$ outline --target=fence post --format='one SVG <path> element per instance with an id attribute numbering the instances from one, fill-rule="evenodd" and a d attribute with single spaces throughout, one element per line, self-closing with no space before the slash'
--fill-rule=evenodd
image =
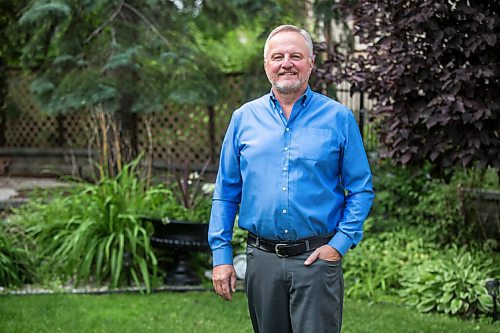
<path id="1" fill-rule="evenodd" d="M 215 163 L 215 157 L 216 149 L 215 144 L 216 146 L 215 139 L 215 113 L 214 106 L 212 105 L 208 105 L 207 109 L 208 113 L 208 129 L 209 147 L 211 163 Z"/>
<path id="2" fill-rule="evenodd" d="M 359 118 L 359 122 L 358 126 L 360 131 L 361 136 L 364 142 L 364 131 L 365 113 L 366 111 L 364 107 L 364 96 L 363 92 L 360 92 L 360 101 Z"/>
<path id="3" fill-rule="evenodd" d="M 127 162 L 137 157 L 138 152 L 137 123 L 137 117 L 136 113 L 131 111 L 131 106 L 134 101 L 134 97 L 129 94 L 124 94 L 121 98 L 120 103 L 120 107 L 118 111 L 114 113 L 113 117 L 118 125 L 121 138 L 123 146 L 122 157 Z M 125 146 L 126 142 L 129 146 Z"/>
<path id="4" fill-rule="evenodd" d="M 57 132 L 56 145 L 60 147 L 63 147 L 65 142 L 65 129 L 64 124 L 65 116 L 60 114 L 56 116 L 57 126 Z"/>

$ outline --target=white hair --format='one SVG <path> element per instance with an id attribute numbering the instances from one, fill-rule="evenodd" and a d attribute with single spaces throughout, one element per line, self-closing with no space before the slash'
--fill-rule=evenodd
<path id="1" fill-rule="evenodd" d="M 281 25 L 272 30 L 271 32 L 267 38 L 264 48 L 264 59 L 266 59 L 269 47 L 269 43 L 270 39 L 278 33 L 284 31 L 293 31 L 298 33 L 305 39 L 308 50 L 310 60 L 311 59 L 313 59 L 313 43 L 311 38 L 308 32 L 296 26 L 292 25 Z"/>

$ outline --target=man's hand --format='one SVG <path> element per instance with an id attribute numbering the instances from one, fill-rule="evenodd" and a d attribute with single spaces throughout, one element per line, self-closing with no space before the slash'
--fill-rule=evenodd
<path id="1" fill-rule="evenodd" d="M 212 279 L 214 288 L 217 294 L 221 296 L 224 300 L 231 301 L 232 299 L 232 295 L 236 290 L 236 273 L 234 269 L 233 265 L 221 265 L 213 268 Z"/>
<path id="2" fill-rule="evenodd" d="M 304 263 L 304 265 L 308 266 L 315 262 L 318 258 L 323 260 L 330 261 L 336 261 L 341 260 L 342 257 L 337 250 L 329 245 L 323 245 L 315 250 L 306 260 Z"/>

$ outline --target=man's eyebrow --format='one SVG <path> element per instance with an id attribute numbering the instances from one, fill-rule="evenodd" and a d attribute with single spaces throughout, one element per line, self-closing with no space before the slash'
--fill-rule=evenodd
<path id="1" fill-rule="evenodd" d="M 271 56 L 276 55 L 282 55 L 288 52 L 278 51 L 276 51 L 270 54 Z M 298 51 L 293 51 L 295 52 L 290 52 L 290 55 L 299 55 L 304 56 L 305 54 L 305 53 Z"/>

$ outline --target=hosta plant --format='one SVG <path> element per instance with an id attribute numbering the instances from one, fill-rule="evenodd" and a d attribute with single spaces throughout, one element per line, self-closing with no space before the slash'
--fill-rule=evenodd
<path id="1" fill-rule="evenodd" d="M 422 312 L 436 311 L 458 316 L 469 317 L 475 315 L 490 313 L 493 306 L 492 299 L 488 294 L 484 284 L 486 280 L 493 277 L 500 278 L 500 266 L 490 257 L 481 252 L 455 248 L 451 248 L 442 255 L 425 261 L 421 265 L 416 265 L 405 271 L 401 282 L 403 287 L 400 293 L 407 303 Z"/>

